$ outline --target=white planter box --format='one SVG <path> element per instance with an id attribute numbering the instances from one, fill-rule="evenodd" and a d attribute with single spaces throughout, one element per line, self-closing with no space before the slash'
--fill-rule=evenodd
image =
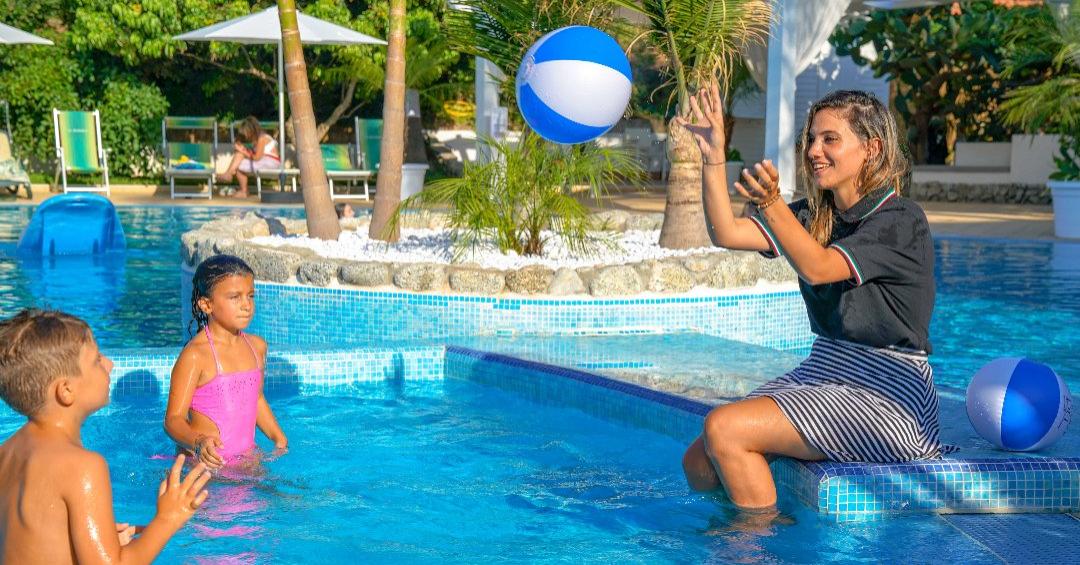
<path id="1" fill-rule="evenodd" d="M 1067 238 L 1075 238 L 1080 239 L 1080 181 L 1051 181 L 1046 184 L 1052 191 L 1054 218 L 1054 229 L 1056 237 Z"/>
<path id="2" fill-rule="evenodd" d="M 954 166 L 961 167 L 980 167 L 1001 168 L 1008 167 L 1011 158 L 1012 144 L 1008 142 L 956 142 L 955 147 Z"/>
<path id="3" fill-rule="evenodd" d="M 420 192 L 423 189 L 426 170 L 430 167 L 426 164 L 406 163 L 402 165 L 402 175 L 401 196 L 402 200 Z"/>

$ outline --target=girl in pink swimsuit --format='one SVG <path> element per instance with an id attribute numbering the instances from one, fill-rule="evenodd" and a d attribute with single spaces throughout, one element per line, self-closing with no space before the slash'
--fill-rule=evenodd
<path id="1" fill-rule="evenodd" d="M 254 316 L 254 278 L 251 268 L 239 258 L 227 255 L 217 255 L 207 259 L 198 266 L 193 278 L 192 305 L 193 321 L 199 328 L 180 354 L 173 369 L 164 426 L 168 434 L 179 446 L 213 469 L 242 461 L 255 448 L 255 430 L 257 426 L 281 451 L 287 447 L 287 440 L 262 392 L 264 361 L 267 346 L 261 338 L 243 332 Z"/>

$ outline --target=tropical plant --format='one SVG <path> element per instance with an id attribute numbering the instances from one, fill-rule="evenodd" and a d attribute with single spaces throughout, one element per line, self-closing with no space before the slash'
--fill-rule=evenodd
<path id="1" fill-rule="evenodd" d="M 405 147 L 405 94 L 406 90 L 405 29 L 406 19 L 405 0 L 390 0 L 389 27 L 384 94 L 382 140 L 380 150 L 380 169 L 376 186 L 376 194 L 369 234 L 372 239 L 379 239 L 391 242 L 397 241 L 400 234 L 396 224 L 391 224 L 391 220 L 400 202 L 403 163 Z"/>
<path id="2" fill-rule="evenodd" d="M 646 21 L 642 35 L 667 64 L 666 75 L 673 88 L 672 95 L 676 102 L 676 114 L 689 112 L 689 96 L 696 89 L 718 79 L 730 99 L 731 79 L 742 51 L 748 43 L 764 41 L 770 24 L 771 9 L 769 0 L 609 0 L 615 5 L 640 13 Z M 711 245 L 705 221 L 701 192 L 700 154 L 690 134 L 672 119 L 668 124 L 668 154 L 671 167 L 668 179 L 664 218 L 660 236 L 660 246 L 670 248 L 704 247 Z"/>
<path id="3" fill-rule="evenodd" d="M 631 153 L 622 149 L 602 148 L 595 144 L 561 146 L 547 142 L 531 131 L 526 131 L 517 144 L 486 138 L 481 139 L 493 156 L 488 162 L 465 163 L 463 177 L 442 179 L 428 184 L 423 191 L 402 202 L 392 220 L 395 227 L 405 209 L 419 205 L 448 205 L 456 258 L 460 258 L 483 243 L 491 241 L 504 253 L 514 252 L 520 255 L 542 255 L 549 233 L 556 234 L 575 255 L 586 256 L 594 251 L 601 237 L 590 230 L 589 208 L 572 193 L 573 187 L 588 186 L 588 196 L 597 201 L 613 184 L 641 175 L 641 166 Z"/>
<path id="4" fill-rule="evenodd" d="M 893 103 L 906 130 L 906 136 L 916 163 L 927 163 L 943 156 L 933 154 L 930 146 L 943 147 L 944 161 L 950 162 L 956 140 L 981 141 L 1008 140 L 1014 129 L 994 116 L 1006 93 L 1015 86 L 1044 78 L 1050 70 L 1046 63 L 1030 65 L 1010 75 L 1005 73 L 1006 37 L 1043 28 L 1052 20 L 1044 7 L 1008 7 L 985 2 L 965 2 L 959 11 L 948 5 L 900 10 L 874 10 L 849 19 L 834 32 L 830 39 L 838 54 L 850 56 L 857 64 L 869 66 L 877 77 L 887 76 L 896 86 Z M 876 57 L 866 58 L 863 47 L 871 45 Z"/>
<path id="5" fill-rule="evenodd" d="M 1008 75 L 1018 75 L 1031 66 L 1050 64 L 1054 73 L 1045 79 L 1020 86 L 1009 92 L 1001 108 L 1005 122 L 1032 131 L 1056 132 L 1061 135 L 1060 155 L 1054 158 L 1058 169 L 1051 177 L 1055 180 L 1080 180 L 1080 0 L 1072 0 L 1056 23 L 1045 24 L 1033 29 L 1018 30 L 1008 38 L 1009 57 L 1006 69 Z"/>
<path id="6" fill-rule="evenodd" d="M 310 237 L 327 240 L 336 240 L 340 233 L 340 226 L 330 197 L 326 174 L 316 131 L 316 125 L 303 50 L 299 33 L 295 0 L 277 0 L 281 33 L 281 44 L 283 52 L 288 93 L 294 127 L 294 139 L 296 147 L 308 233 Z"/>

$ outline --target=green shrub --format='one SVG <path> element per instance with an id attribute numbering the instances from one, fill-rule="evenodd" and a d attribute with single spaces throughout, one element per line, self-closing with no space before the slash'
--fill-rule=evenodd
<path id="1" fill-rule="evenodd" d="M 108 157 L 111 170 L 121 174 L 129 174 L 133 176 L 145 176 L 156 171 L 149 170 L 149 165 L 161 138 L 161 121 L 168 111 L 168 101 L 157 86 L 150 84 L 142 84 L 126 80 L 116 80 L 106 85 L 98 108 L 101 114 L 103 145 L 111 151 Z"/>
<path id="2" fill-rule="evenodd" d="M 1072 136 L 1063 134 L 1060 138 L 1060 155 L 1053 158 L 1058 169 L 1050 175 L 1051 180 L 1074 181 L 1080 180 L 1080 136 Z"/>
<path id="3" fill-rule="evenodd" d="M 401 202 L 389 228 L 393 230 L 405 208 L 421 205 L 449 205 L 456 257 L 460 257 L 483 241 L 491 239 L 503 253 L 512 252 L 522 255 L 541 255 L 546 241 L 544 231 L 549 230 L 559 236 L 573 253 L 580 256 L 592 254 L 600 240 L 589 230 L 588 207 L 573 195 L 572 188 L 586 186 L 589 197 L 598 200 L 610 187 L 623 180 L 635 181 L 643 176 L 641 166 L 631 153 L 620 149 L 602 148 L 593 143 L 565 146 L 550 143 L 528 130 L 517 145 L 485 138 L 480 141 L 493 157 L 486 163 L 465 163 L 462 177 L 442 179 L 428 184 L 423 191 Z"/>

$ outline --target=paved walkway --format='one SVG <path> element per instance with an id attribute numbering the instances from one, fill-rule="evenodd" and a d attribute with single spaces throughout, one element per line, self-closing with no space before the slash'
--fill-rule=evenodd
<path id="1" fill-rule="evenodd" d="M 948 235 L 1034 239 L 1053 239 L 1053 214 L 1050 206 L 932 202 L 922 202 L 935 235 Z M 205 206 L 253 206 L 261 203 L 254 195 L 246 199 L 216 197 L 212 200 L 198 199 L 182 199 L 170 200 L 168 186 L 128 185 L 114 185 L 111 198 L 116 204 L 133 204 L 138 205 L 157 204 Z M 664 195 L 661 189 L 652 188 L 644 190 L 628 190 L 615 192 L 605 198 L 601 207 L 643 212 L 662 212 L 664 208 Z M 23 197 L 0 199 L 0 205 L 37 203 L 52 195 L 46 184 L 34 185 L 34 200 L 30 201 Z M 355 207 L 370 207 L 371 203 L 359 199 L 348 201 Z M 736 201 L 739 207 L 743 200 L 739 196 Z"/>

